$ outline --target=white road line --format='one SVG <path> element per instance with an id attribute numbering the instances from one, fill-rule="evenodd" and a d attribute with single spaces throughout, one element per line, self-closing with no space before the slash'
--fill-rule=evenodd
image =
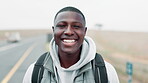
<path id="1" fill-rule="evenodd" d="M 3 51 L 4 51 L 11 48 L 21 45 L 22 44 L 12 44 L 10 45 L 5 46 L 1 47 L 0 48 L 0 52 Z"/>
<path id="2" fill-rule="evenodd" d="M 13 75 L 17 70 L 23 62 L 31 52 L 35 46 L 37 44 L 33 44 L 32 46 L 27 49 L 23 55 L 19 60 L 10 71 L 5 77 L 2 81 L 1 83 L 8 83 L 8 82 L 11 78 Z"/>

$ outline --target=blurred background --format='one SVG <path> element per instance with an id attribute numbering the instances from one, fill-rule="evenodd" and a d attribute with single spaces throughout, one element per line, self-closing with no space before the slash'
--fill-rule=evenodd
<path id="1" fill-rule="evenodd" d="M 144 0 L 56 0 L 52 1 L 46 0 L 1 0 L 0 3 L 0 67 L 0 83 L 21 83 L 24 75 L 27 69 L 31 63 L 35 62 L 40 55 L 49 50 L 49 43 L 52 36 L 52 32 L 51 28 L 53 24 L 53 20 L 54 16 L 58 10 L 66 6 L 73 6 L 79 8 L 84 14 L 86 18 L 88 30 L 87 35 L 91 37 L 95 42 L 97 46 L 97 52 L 101 54 L 105 59 L 107 61 L 113 65 L 117 71 L 121 83 L 148 83 L 148 50 L 147 52 L 148 46 L 148 1 Z"/>

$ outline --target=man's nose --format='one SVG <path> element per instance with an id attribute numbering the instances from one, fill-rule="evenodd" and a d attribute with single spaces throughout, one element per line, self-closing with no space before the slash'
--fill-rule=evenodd
<path id="1" fill-rule="evenodd" d="M 67 27 L 64 33 L 66 35 L 73 35 L 74 33 L 74 32 L 71 26 L 70 25 L 68 26 Z"/>

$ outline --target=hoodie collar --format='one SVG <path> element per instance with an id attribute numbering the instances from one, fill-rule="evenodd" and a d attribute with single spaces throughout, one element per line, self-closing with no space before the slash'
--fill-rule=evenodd
<path id="1" fill-rule="evenodd" d="M 44 65 L 44 69 L 45 68 L 52 73 L 54 73 L 53 61 L 50 55 L 49 56 L 46 61 Z"/>
<path id="2" fill-rule="evenodd" d="M 44 68 L 51 72 L 53 74 L 55 74 L 54 69 L 55 66 L 53 65 L 53 61 L 50 55 L 49 56 L 46 61 L 44 65 Z M 91 62 L 88 63 L 81 68 L 80 69 L 78 75 L 79 75 L 84 72 L 89 71 L 87 70 L 91 69 L 92 65 L 91 67 Z"/>

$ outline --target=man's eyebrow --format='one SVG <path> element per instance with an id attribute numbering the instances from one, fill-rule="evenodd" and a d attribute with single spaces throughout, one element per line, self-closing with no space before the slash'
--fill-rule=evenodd
<path id="1" fill-rule="evenodd" d="M 58 21 L 60 22 L 56 22 L 56 24 L 63 23 L 67 23 L 64 21 Z"/>
<path id="2" fill-rule="evenodd" d="M 81 22 L 74 22 L 72 23 L 76 23 L 83 24 Z"/>

